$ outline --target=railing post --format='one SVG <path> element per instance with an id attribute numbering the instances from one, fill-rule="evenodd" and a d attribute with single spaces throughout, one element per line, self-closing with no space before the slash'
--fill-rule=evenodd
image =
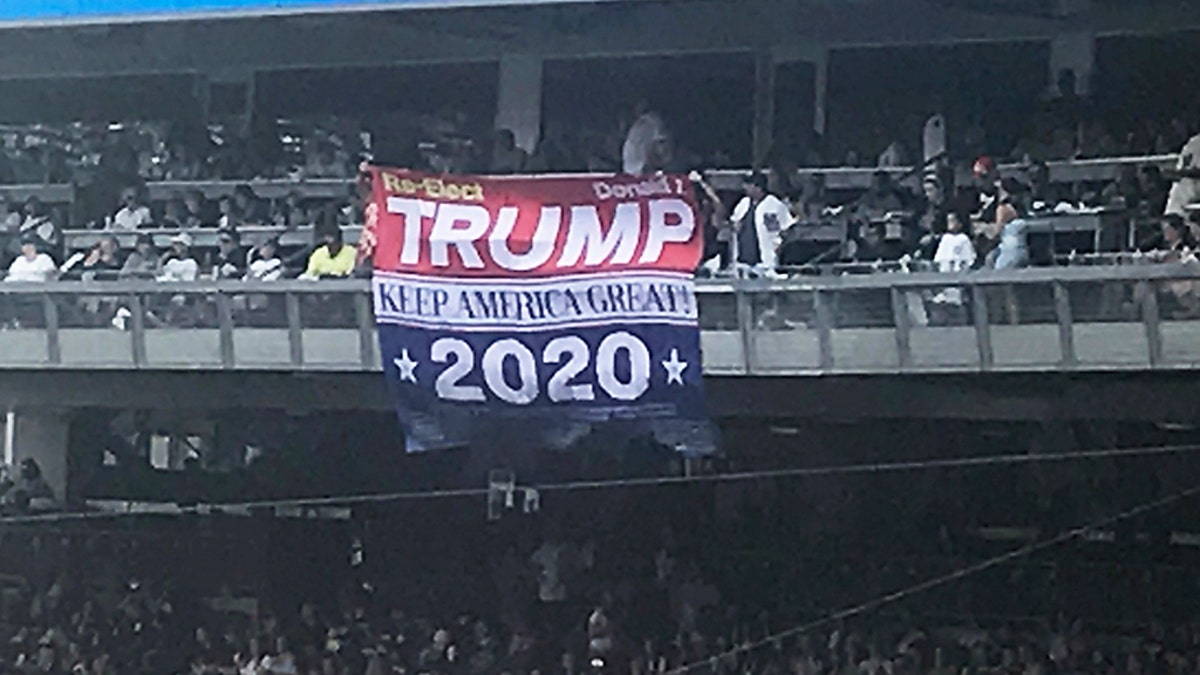
<path id="1" fill-rule="evenodd" d="M 1077 364 L 1073 336 L 1073 319 L 1070 302 L 1069 292 L 1065 284 L 1056 281 L 1052 283 L 1055 312 L 1058 325 L 1061 361 L 1060 365 L 1065 368 L 1072 368 Z"/>
<path id="2" fill-rule="evenodd" d="M 1161 366 L 1163 359 L 1163 352 L 1160 319 L 1156 288 L 1146 281 L 1139 281 L 1136 286 L 1136 297 L 1142 297 L 1142 319 L 1147 341 L 1149 366 L 1154 367 Z"/>
<path id="3" fill-rule="evenodd" d="M 231 299 L 226 292 L 218 290 L 215 295 L 219 335 L 220 354 L 222 367 L 226 369 L 234 369 L 236 359 L 233 335 L 233 320 Z"/>
<path id="4" fill-rule="evenodd" d="M 900 289 L 893 287 L 890 291 L 894 322 L 894 335 L 899 367 L 902 371 L 912 367 L 911 340 L 911 320 L 909 315 L 906 294 Z"/>
<path id="5" fill-rule="evenodd" d="M 355 311 L 359 336 L 360 361 L 364 369 L 370 369 L 374 364 L 375 338 L 375 325 L 371 295 L 357 292 L 354 296 Z"/>
<path id="6" fill-rule="evenodd" d="M 743 374 L 749 375 L 755 372 L 757 367 L 753 322 L 754 320 L 752 302 L 751 298 L 739 284 L 734 287 L 735 309 L 741 341 L 743 368 Z"/>
<path id="7" fill-rule="evenodd" d="M 62 362 L 60 335 L 59 331 L 60 325 L 58 307 L 52 295 L 47 293 L 42 296 L 43 315 L 47 337 L 47 357 L 48 363 L 56 365 Z"/>
<path id="8" fill-rule="evenodd" d="M 138 367 L 146 365 L 147 361 L 146 346 L 145 315 L 145 309 L 141 295 L 134 293 L 129 296 L 130 324 L 130 333 L 132 357 L 134 365 Z"/>
<path id="9" fill-rule="evenodd" d="M 985 289 L 977 284 L 970 286 L 980 368 L 983 371 L 990 371 L 994 364 L 994 354 L 991 339 L 989 315 Z"/>
<path id="10" fill-rule="evenodd" d="M 298 295 L 294 292 L 289 291 L 285 293 L 285 311 L 287 323 L 290 362 L 293 367 L 299 368 L 304 364 L 303 333 L 301 318 L 301 308 Z"/>
<path id="11" fill-rule="evenodd" d="M 830 371 L 835 367 L 831 332 L 833 324 L 833 315 L 828 302 L 828 291 L 813 290 L 814 311 L 816 318 L 819 345 L 820 367 L 821 371 Z"/>

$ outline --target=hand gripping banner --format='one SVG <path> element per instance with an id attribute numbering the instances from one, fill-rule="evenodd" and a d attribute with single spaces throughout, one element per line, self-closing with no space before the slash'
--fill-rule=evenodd
<path id="1" fill-rule="evenodd" d="M 434 175 L 371 167 L 373 199 L 368 209 L 368 234 L 374 260 L 373 297 L 383 365 L 411 451 L 480 443 L 524 443 L 543 448 L 564 447 L 595 428 L 655 436 L 663 443 L 688 452 L 709 452 L 713 444 L 704 406 L 697 306 L 692 277 L 702 251 L 702 234 L 690 182 L 679 176 L 585 178 L 494 178 Z"/>

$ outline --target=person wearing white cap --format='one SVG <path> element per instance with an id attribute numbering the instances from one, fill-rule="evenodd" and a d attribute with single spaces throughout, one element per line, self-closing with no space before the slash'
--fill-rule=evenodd
<path id="1" fill-rule="evenodd" d="M 173 236 L 170 240 L 171 247 L 162 259 L 161 269 L 158 280 L 168 282 L 193 281 L 198 278 L 199 270 L 199 264 L 190 251 L 192 239 L 188 233 L 184 232 Z"/>

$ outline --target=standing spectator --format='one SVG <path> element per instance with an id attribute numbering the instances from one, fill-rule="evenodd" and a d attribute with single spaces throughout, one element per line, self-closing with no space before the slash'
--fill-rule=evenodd
<path id="1" fill-rule="evenodd" d="M 730 224 L 727 209 L 719 195 L 700 171 L 692 171 L 690 178 L 697 193 L 697 199 L 701 214 L 700 220 L 705 224 L 705 238 L 706 250 L 704 256 L 706 261 L 716 256 L 720 271 L 729 270 L 735 258 L 735 233 Z"/>
<path id="2" fill-rule="evenodd" d="M 936 235 L 947 230 L 947 218 L 948 214 L 944 191 L 937 177 L 931 175 L 924 178 L 923 185 L 924 199 L 922 208 L 916 219 L 917 236 L 922 238 L 928 235 Z"/>
<path id="3" fill-rule="evenodd" d="M 19 210 L 13 209 L 9 203 L 6 196 L 0 195 L 0 255 L 5 263 L 11 258 L 19 254 L 22 217 Z"/>
<path id="4" fill-rule="evenodd" d="M 238 234 L 234 231 L 228 230 L 223 230 L 218 233 L 217 242 L 217 248 L 210 258 L 209 267 L 212 271 L 213 279 L 224 279 L 241 278 L 245 275 L 247 268 L 245 251 L 240 247 Z"/>
<path id="5" fill-rule="evenodd" d="M 304 277 L 312 279 L 331 277 L 348 277 L 353 273 L 357 257 L 356 249 L 344 245 L 341 229 L 329 228 L 322 237 L 322 244 L 313 251 L 309 258 Z"/>
<path id="6" fill-rule="evenodd" d="M 963 230 L 963 217 L 953 212 L 946 215 L 946 231 L 940 238 L 934 258 L 938 271 L 946 273 L 962 272 L 969 269 L 976 263 L 976 253 L 970 238 Z M 962 325 L 967 322 L 962 289 L 957 287 L 940 289 L 932 298 L 930 306 L 930 323 L 934 325 Z"/>
<path id="7" fill-rule="evenodd" d="M 1139 172 L 1139 180 L 1143 202 L 1142 206 L 1146 215 L 1150 215 L 1162 213 L 1165 207 L 1170 188 L 1170 184 L 1164 179 L 1162 171 L 1158 166 L 1150 164 L 1142 167 Z"/>
<path id="8" fill-rule="evenodd" d="M 767 178 L 759 172 L 746 175 L 743 186 L 745 195 L 734 208 L 730 218 L 737 232 L 738 263 L 758 268 L 768 274 L 773 274 L 776 268 L 777 252 L 784 230 L 792 225 L 792 215 L 785 203 L 776 196 L 767 192 Z"/>
<path id="9" fill-rule="evenodd" d="M 146 233 L 142 233 L 137 236 L 134 249 L 126 259 L 119 273 L 119 278 L 150 279 L 157 278 L 160 272 L 160 258 L 156 249 L 153 237 Z"/>
<path id="10" fill-rule="evenodd" d="M 159 281 L 172 282 L 195 281 L 199 275 L 199 264 L 190 250 L 193 242 L 191 235 L 183 231 L 170 239 L 171 249 L 162 257 L 158 279 Z"/>
<path id="11" fill-rule="evenodd" d="M 1176 169 L 1176 180 L 1170 190 L 1164 211 L 1165 214 L 1177 214 L 1185 217 L 1187 206 L 1200 202 L 1200 133 L 1187 141 L 1180 151 Z"/>
<path id="12" fill-rule="evenodd" d="M 19 283 L 41 283 L 52 280 L 57 276 L 58 269 L 53 259 L 45 253 L 39 251 L 39 240 L 35 237 L 26 235 L 21 242 L 21 255 L 11 263 L 5 281 Z"/>
<path id="13" fill-rule="evenodd" d="M 649 174 L 666 168 L 672 158 L 671 139 L 665 123 L 659 114 L 651 110 L 648 102 L 643 101 L 639 103 L 635 110 L 636 118 L 627 133 L 622 150 L 622 169 L 625 174 L 634 175 Z"/>
<path id="14" fill-rule="evenodd" d="M 144 204 L 139 194 L 139 190 L 131 187 L 123 190 L 121 194 L 121 207 L 109 220 L 107 229 L 128 231 L 151 226 L 153 222 L 150 208 Z"/>

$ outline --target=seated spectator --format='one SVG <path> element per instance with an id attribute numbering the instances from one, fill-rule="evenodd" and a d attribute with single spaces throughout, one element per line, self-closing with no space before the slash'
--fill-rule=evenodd
<path id="1" fill-rule="evenodd" d="M 1194 267 L 1197 263 L 1195 252 L 1197 243 L 1193 238 L 1185 220 L 1176 214 L 1168 214 L 1163 219 L 1161 227 L 1161 241 L 1157 249 L 1163 253 L 1162 262 L 1187 264 Z M 1193 281 L 1163 282 L 1160 288 L 1162 300 L 1162 311 L 1167 315 L 1177 318 L 1190 318 L 1200 314 L 1200 285 Z"/>
<path id="2" fill-rule="evenodd" d="M 992 267 L 998 270 L 1018 268 L 1027 266 L 1029 261 L 1027 234 L 1028 224 L 1013 205 L 1006 203 L 998 207 L 996 229 L 998 229 L 998 244 L 995 250 Z"/>
<path id="3" fill-rule="evenodd" d="M 1169 214 L 1163 218 L 1161 228 L 1161 240 L 1157 249 L 1167 254 L 1164 259 L 1170 262 L 1179 262 L 1187 253 L 1195 248 L 1195 244 L 1191 239 L 1190 233 L 1183 218 L 1176 214 Z"/>
<path id="4" fill-rule="evenodd" d="M 296 229 L 312 224 L 312 219 L 305 207 L 302 195 L 294 190 L 289 192 L 282 204 L 277 204 L 274 211 L 273 222 L 275 226 L 291 229 Z"/>
<path id="5" fill-rule="evenodd" d="M 186 218 L 186 210 L 182 199 L 174 198 L 166 202 L 163 208 L 162 216 L 159 220 L 157 224 L 160 228 L 165 229 L 177 230 L 184 229 Z"/>
<path id="6" fill-rule="evenodd" d="M 44 250 L 58 250 L 62 243 L 62 235 L 61 231 L 50 215 L 45 212 L 45 208 L 36 196 L 30 196 L 26 201 L 23 211 L 23 218 L 20 228 L 21 238 L 34 237 L 39 247 Z"/>
<path id="7" fill-rule="evenodd" d="M 305 166 L 304 176 L 308 178 L 349 178 L 350 174 L 346 161 L 339 158 L 336 146 L 332 142 L 324 141 L 319 144 L 316 153 L 310 156 Z"/>
<path id="8" fill-rule="evenodd" d="M 825 174 L 818 172 L 810 175 L 799 198 L 793 201 L 792 210 L 799 222 L 815 224 L 821 222 L 824 209 L 830 205 L 830 201 L 827 191 Z"/>
<path id="9" fill-rule="evenodd" d="M 885 171 L 876 171 L 873 175 L 871 188 L 863 195 L 856 210 L 858 217 L 863 220 L 878 220 L 890 213 L 895 213 L 904 210 L 904 202 L 890 174 Z"/>
<path id="10" fill-rule="evenodd" d="M 106 229 L 127 231 L 151 226 L 153 222 L 150 208 L 143 203 L 139 196 L 139 191 L 135 188 L 126 188 L 121 195 L 121 208 L 110 218 Z"/>
<path id="11" fill-rule="evenodd" d="M 219 214 L 216 223 L 217 227 L 221 230 L 236 230 L 242 221 L 240 213 L 237 207 L 233 196 L 229 195 L 223 195 L 218 202 L 218 210 Z"/>
<path id="12" fill-rule="evenodd" d="M 157 280 L 165 282 L 178 282 L 195 281 L 199 275 L 199 264 L 191 252 L 192 238 L 188 233 L 181 233 L 176 235 L 170 240 L 171 246 L 170 250 L 162 257 L 159 274 Z"/>
<path id="13" fill-rule="evenodd" d="M 215 226 L 219 215 L 213 213 L 211 204 L 199 190 L 190 190 L 184 194 L 184 211 L 182 224 L 184 229 L 192 229 Z"/>
<path id="14" fill-rule="evenodd" d="M 58 269 L 53 259 L 48 255 L 39 251 L 39 240 L 35 237 L 26 235 L 21 241 L 21 255 L 11 263 L 5 281 L 16 283 L 43 283 L 57 278 Z"/>
<path id="15" fill-rule="evenodd" d="M 123 261 L 121 257 L 117 240 L 110 236 L 105 236 L 91 249 L 82 263 L 83 280 L 87 281 L 92 279 L 107 280 L 116 279 L 123 268 Z"/>
<path id="16" fill-rule="evenodd" d="M 266 225 L 268 220 L 265 206 L 249 185 L 243 184 L 237 186 L 233 194 L 233 205 L 239 218 L 239 225 L 261 226 Z"/>
<path id="17" fill-rule="evenodd" d="M 323 243 L 314 250 L 309 258 L 304 278 L 316 279 L 330 277 L 348 277 L 353 273 L 358 255 L 355 249 L 344 245 L 341 229 L 329 229 L 323 236 Z"/>
<path id="18" fill-rule="evenodd" d="M 245 251 L 240 246 L 240 241 L 236 231 L 223 230 L 218 233 L 216 250 L 210 257 L 208 267 L 212 269 L 213 279 L 240 279 L 245 275 L 247 268 Z"/>
<path id="19" fill-rule="evenodd" d="M 494 174 L 513 174 L 520 173 L 525 170 L 528 158 L 524 150 L 517 147 L 514 133 L 508 129 L 501 129 L 496 131 L 494 140 L 490 165 L 490 172 Z"/>
<path id="20" fill-rule="evenodd" d="M 55 495 L 43 476 L 39 464 L 32 458 L 26 458 L 21 463 L 18 475 L 15 480 L 6 475 L 0 482 L 0 501 L 6 507 L 22 511 L 33 509 L 40 510 L 53 507 L 55 503 Z"/>
<path id="21" fill-rule="evenodd" d="M 899 260 L 901 256 L 899 248 L 895 243 L 887 240 L 885 224 L 881 222 L 872 222 L 863 226 L 859 235 L 850 241 L 850 258 L 857 262 L 874 262 Z"/>
<path id="22" fill-rule="evenodd" d="M 245 278 L 246 280 L 273 281 L 280 279 L 284 271 L 284 264 L 278 253 L 278 240 L 271 237 L 258 246 L 251 254 L 251 258 Z"/>
<path id="23" fill-rule="evenodd" d="M 155 246 L 153 236 L 143 233 L 138 235 L 134 249 L 126 259 L 119 272 L 119 278 L 148 279 L 157 278 L 160 272 L 160 258 Z"/>

